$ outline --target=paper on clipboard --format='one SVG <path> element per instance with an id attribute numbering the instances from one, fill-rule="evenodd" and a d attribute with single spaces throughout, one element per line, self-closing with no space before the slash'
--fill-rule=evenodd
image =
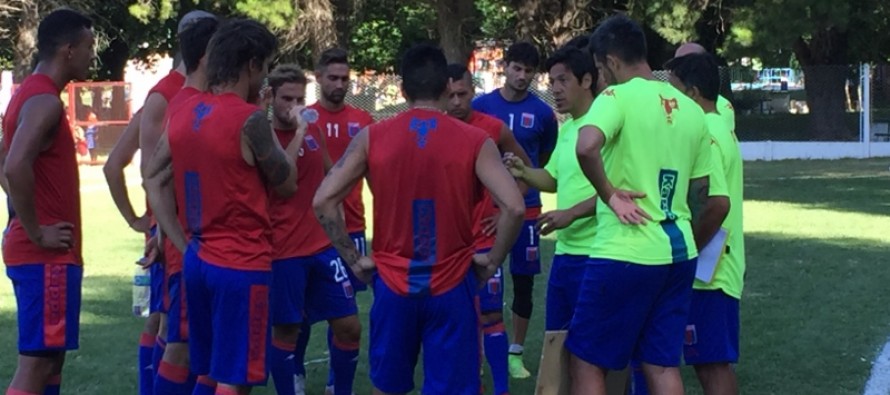
<path id="1" fill-rule="evenodd" d="M 728 237 L 728 231 L 724 228 L 720 228 L 711 240 L 699 253 L 696 271 L 695 278 L 706 283 L 710 283 L 713 279 L 720 261 L 724 252 Z"/>

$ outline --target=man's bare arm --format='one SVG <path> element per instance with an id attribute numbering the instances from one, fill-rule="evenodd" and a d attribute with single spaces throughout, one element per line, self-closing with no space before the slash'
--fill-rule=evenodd
<path id="1" fill-rule="evenodd" d="M 187 244 L 187 238 L 183 229 L 177 218 L 175 195 L 173 181 L 172 161 L 171 150 L 165 133 L 158 143 L 157 148 L 152 156 L 152 161 L 146 167 L 145 187 L 154 216 L 163 234 L 167 236 L 180 251 L 184 252 Z"/>
<path id="2" fill-rule="evenodd" d="M 523 198 L 513 179 L 501 162 L 500 156 L 496 146 L 492 140 L 486 140 L 479 153 L 475 165 L 475 173 L 484 186 L 488 189 L 494 201 L 500 210 L 496 232 L 495 242 L 489 254 L 493 262 L 502 262 L 517 238 L 522 224 L 525 211 L 525 206 Z"/>
<path id="3" fill-rule="evenodd" d="M 730 208 L 730 202 L 727 196 L 709 196 L 709 176 L 699 178 L 690 180 L 689 192 L 687 201 L 692 215 L 693 232 L 697 248 L 700 250 L 715 236 L 728 213 Z"/>
<path id="4" fill-rule="evenodd" d="M 516 139 L 511 129 L 504 124 L 502 127 L 500 135 L 500 140 L 497 145 L 502 155 L 506 153 L 512 153 L 517 157 L 522 160 L 530 169 L 532 165 L 530 158 Z M 526 194 L 529 188 L 529 186 L 526 180 L 518 180 L 518 186 L 522 195 Z"/>
<path id="5" fill-rule="evenodd" d="M 242 144 L 246 145 L 253 155 L 256 164 L 265 178 L 266 182 L 280 197 L 291 197 L 297 190 L 296 180 L 297 174 L 294 156 L 288 153 L 280 144 L 264 112 L 256 110 L 247 120 L 242 128 L 241 136 Z M 298 148 L 295 144 L 289 144 L 289 149 L 296 146 L 295 153 Z"/>
<path id="6" fill-rule="evenodd" d="M 323 228 L 342 258 L 353 269 L 361 256 L 353 241 L 348 234 L 344 218 L 340 212 L 341 203 L 365 174 L 367 170 L 367 160 L 368 132 L 366 127 L 351 141 L 344 154 L 328 173 L 314 196 L 313 205 L 317 217 Z"/>
<path id="7" fill-rule="evenodd" d="M 8 182 L 5 173 L 4 169 L 8 151 L 7 151 L 5 142 L 0 141 L 0 186 L 5 194 L 9 194 Z"/>
<path id="8" fill-rule="evenodd" d="M 145 172 L 148 165 L 151 161 L 160 138 L 164 131 L 165 127 L 163 123 L 167 107 L 167 100 L 159 93 L 156 92 L 149 95 L 141 111 L 142 113 L 139 125 L 139 147 L 141 151 L 141 167 L 143 178 L 146 178 Z"/>
<path id="9" fill-rule="evenodd" d="M 141 218 L 136 214 L 129 196 L 124 170 L 131 162 L 136 152 L 139 148 L 139 127 L 141 120 L 141 111 L 135 114 L 110 153 L 104 166 L 103 171 L 115 205 L 129 226 L 135 229 L 134 224 Z M 142 228 L 137 231 L 144 231 Z"/>

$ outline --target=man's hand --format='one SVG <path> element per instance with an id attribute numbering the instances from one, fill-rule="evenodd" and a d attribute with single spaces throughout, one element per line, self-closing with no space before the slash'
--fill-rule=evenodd
<path id="1" fill-rule="evenodd" d="M 499 261 L 495 261 L 491 259 L 490 255 L 486 254 L 477 254 L 473 256 L 473 269 L 481 286 L 489 279 L 496 274 L 499 266 Z"/>
<path id="2" fill-rule="evenodd" d="M 32 242 L 45 249 L 70 249 L 74 247 L 74 242 L 73 235 L 74 225 L 66 222 L 62 222 L 51 225 L 45 226 L 40 226 L 40 233 L 36 239 L 31 238 Z"/>
<path id="3" fill-rule="evenodd" d="M 506 152 L 503 157 L 502 160 L 504 164 L 512 176 L 516 178 L 522 179 L 525 174 L 526 166 L 524 162 L 517 156 L 510 152 Z"/>
<path id="4" fill-rule="evenodd" d="M 641 225 L 646 223 L 646 220 L 653 220 L 650 216 L 633 201 L 636 199 L 643 198 L 647 196 L 643 193 L 616 189 L 609 198 L 608 205 L 623 224 Z"/>
<path id="5" fill-rule="evenodd" d="M 539 217 L 536 224 L 536 228 L 541 235 L 547 235 L 558 229 L 564 229 L 573 223 L 576 219 L 575 215 L 569 210 L 554 210 L 543 214 Z"/>
<path id="6" fill-rule="evenodd" d="M 483 218 L 481 222 L 482 231 L 485 236 L 491 236 L 495 234 L 497 229 L 498 220 L 499 220 L 500 213 L 499 212 L 489 217 Z"/>
<path id="7" fill-rule="evenodd" d="M 366 256 L 360 256 L 353 266 L 349 267 L 352 269 L 354 275 L 361 281 L 366 284 L 370 284 L 374 273 L 376 272 L 376 265 L 370 257 Z"/>
<path id="8" fill-rule="evenodd" d="M 149 238 L 145 245 L 143 259 L 137 262 L 144 268 L 149 266 L 156 262 L 162 261 L 158 258 L 162 256 L 161 239 L 156 235 Z"/>
<path id="9" fill-rule="evenodd" d="M 130 228 L 139 233 L 149 233 L 151 226 L 151 218 L 147 215 L 143 215 L 135 220 L 130 224 Z"/>
<path id="10" fill-rule="evenodd" d="M 288 113 L 291 122 L 297 125 L 297 135 L 305 134 L 306 130 L 308 126 L 308 123 L 303 114 L 307 107 L 300 105 L 294 105 Z"/>

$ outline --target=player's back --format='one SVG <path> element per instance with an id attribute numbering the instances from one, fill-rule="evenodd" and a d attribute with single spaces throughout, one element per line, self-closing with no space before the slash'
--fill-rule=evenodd
<path id="1" fill-rule="evenodd" d="M 593 123 L 606 133 L 606 143 L 602 152 L 608 178 L 616 188 L 647 193 L 646 197 L 635 201 L 654 219 L 641 226 L 625 226 L 601 200 L 598 209 L 598 238 L 593 255 L 645 264 L 663 264 L 691 259 L 697 256 L 691 229 L 691 212 L 687 203 L 690 179 L 708 176 L 710 169 L 709 139 L 700 106 L 667 83 L 636 78 L 625 83 L 611 87 L 598 96 L 592 110 Z"/>
<path id="2" fill-rule="evenodd" d="M 368 177 L 369 185 L 374 194 L 374 227 L 373 256 L 382 279 L 390 288 L 403 295 L 437 295 L 448 291 L 466 278 L 474 251 L 473 226 L 473 209 L 481 198 L 482 186 L 475 174 L 475 162 L 483 143 L 488 137 L 484 132 L 435 110 L 412 109 L 393 118 L 370 126 L 368 152 Z"/>
<path id="3" fill-rule="evenodd" d="M 483 197 L 474 210 L 474 224 L 475 246 L 477 251 L 485 249 L 490 249 L 494 245 L 495 235 L 485 235 L 483 231 L 481 221 L 496 214 L 498 211 L 489 192 L 483 189 Z M 500 141 L 501 136 L 501 132 L 504 126 L 503 122 L 496 118 L 477 111 L 472 111 L 469 124 L 485 131 L 490 138 L 496 142 Z"/>
<path id="4" fill-rule="evenodd" d="M 182 108 L 170 117 L 168 135 L 172 157 L 175 188 L 180 218 L 185 223 L 193 243 L 197 243 L 198 254 L 203 260 L 216 265 L 243 270 L 269 270 L 271 253 L 267 190 L 258 170 L 246 162 L 242 153 L 241 130 L 247 118 L 260 109 L 231 93 L 219 95 L 200 93 L 185 101 Z"/>
<path id="5" fill-rule="evenodd" d="M 4 262 L 9 265 L 29 263 L 81 263 L 82 233 L 80 207 L 79 174 L 75 142 L 67 116 L 64 111 L 60 116 L 49 147 L 39 153 L 33 165 L 34 179 L 34 204 L 39 224 L 48 225 L 60 222 L 74 223 L 74 249 L 53 251 L 44 249 L 32 243 L 13 212 L 9 213 L 10 221 L 4 234 L 3 247 Z M 59 91 L 48 75 L 35 73 L 25 79 L 12 97 L 3 120 L 3 141 L 5 149 L 9 149 L 16 133 L 19 122 L 23 115 L 21 111 L 29 99 L 42 95 L 53 95 L 58 97 Z M 29 111 L 38 111 L 41 109 L 32 106 Z"/>

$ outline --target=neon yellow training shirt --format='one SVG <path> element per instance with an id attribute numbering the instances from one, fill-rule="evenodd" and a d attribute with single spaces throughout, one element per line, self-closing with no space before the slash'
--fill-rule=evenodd
<path id="1" fill-rule="evenodd" d="M 604 133 L 606 140 L 603 149 L 603 158 L 607 177 L 615 188 L 646 193 L 646 197 L 636 200 L 637 204 L 654 219 L 643 225 L 624 225 L 602 199 L 597 203 L 597 235 L 589 256 L 646 265 L 661 265 L 685 261 L 698 256 L 691 226 L 691 214 L 687 201 L 690 180 L 707 176 L 712 172 L 710 138 L 706 130 L 703 111 L 699 105 L 665 82 L 635 78 L 627 82 L 608 88 L 595 100 L 591 113 L 591 122 Z"/>
<path id="2" fill-rule="evenodd" d="M 716 103 L 717 110 L 721 117 L 728 126 L 730 130 L 735 130 L 735 117 L 734 108 L 730 101 L 721 95 L 718 95 Z"/>
<path id="3" fill-rule="evenodd" d="M 711 283 L 706 284 L 696 279 L 694 289 L 711 290 L 721 290 L 730 296 L 740 299 L 742 293 L 745 268 L 745 250 L 743 230 L 743 162 L 738 141 L 733 130 L 727 127 L 722 114 L 708 113 L 705 118 L 709 132 L 715 142 L 712 146 L 717 148 L 711 152 L 719 157 L 712 158 L 719 163 L 723 171 L 730 200 L 730 210 L 722 225 L 729 232 L 727 244 Z M 716 178 L 720 174 L 716 172 L 710 179 Z"/>
<path id="4" fill-rule="evenodd" d="M 561 125 L 555 148 L 548 163 L 544 168 L 557 182 L 557 209 L 562 210 L 569 209 L 578 203 L 594 196 L 595 190 L 581 170 L 576 153 L 576 145 L 580 129 L 584 126 L 591 125 L 590 118 L 591 111 L 589 109 L 586 114 L 577 119 L 569 119 Z M 556 254 L 564 254 L 588 256 L 596 231 L 596 220 L 595 216 L 580 218 L 567 227 L 556 231 Z"/>

